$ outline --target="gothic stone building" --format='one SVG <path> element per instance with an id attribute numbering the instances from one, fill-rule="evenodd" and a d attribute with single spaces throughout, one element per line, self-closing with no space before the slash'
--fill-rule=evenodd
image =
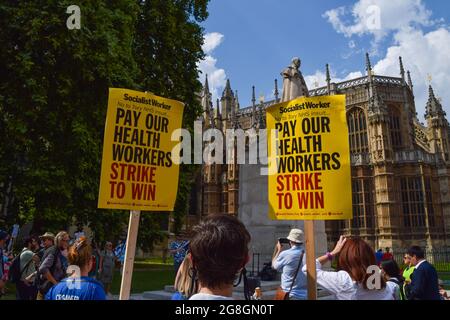
<path id="1" fill-rule="evenodd" d="M 345 94 L 352 166 L 353 219 L 344 221 L 326 221 L 327 243 L 334 243 L 340 234 L 361 236 L 375 248 L 385 247 L 404 248 L 412 244 L 436 248 L 450 245 L 450 193 L 449 125 L 441 104 L 430 85 L 425 117 L 426 127 L 417 118 L 413 87 L 409 70 L 406 74 L 400 57 L 400 77 L 390 77 L 373 74 L 368 54 L 366 60 L 367 76 L 339 83 L 332 83 L 327 65 L 327 86 L 309 91 L 310 96 Z M 194 225 L 202 216 L 212 213 L 225 213 L 238 215 L 239 165 L 235 164 L 203 165 L 192 198 L 188 225 Z M 204 128 L 212 127 L 222 130 L 229 128 L 263 128 L 265 124 L 265 108 L 279 101 L 277 84 L 275 79 L 275 101 L 256 103 L 253 86 L 252 106 L 240 109 L 237 93 L 232 91 L 228 80 L 220 100 L 213 109 L 207 78 L 201 97 L 204 109 L 203 120 Z"/>

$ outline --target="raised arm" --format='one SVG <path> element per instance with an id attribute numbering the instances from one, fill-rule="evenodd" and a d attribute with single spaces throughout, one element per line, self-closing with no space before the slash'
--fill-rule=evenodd
<path id="1" fill-rule="evenodd" d="M 331 253 L 328 253 L 316 259 L 316 267 L 317 283 L 318 285 L 334 294 L 336 294 L 349 287 L 352 286 L 352 280 L 349 274 L 345 272 L 326 271 L 322 270 L 322 266 L 328 261 L 337 255 L 341 250 L 346 241 L 346 239 L 342 236 L 341 236 L 336 246 Z M 307 273 L 307 267 L 305 263 L 301 271 L 305 274 Z"/>
<path id="2" fill-rule="evenodd" d="M 278 264 L 277 260 L 282 250 L 282 247 L 279 241 L 278 241 L 275 247 L 272 259 L 272 268 L 276 270 L 278 270 L 279 265 Z"/>

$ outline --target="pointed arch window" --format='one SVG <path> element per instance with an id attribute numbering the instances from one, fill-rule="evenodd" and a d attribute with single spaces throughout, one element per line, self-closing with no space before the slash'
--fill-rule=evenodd
<path id="1" fill-rule="evenodd" d="M 365 153 L 369 152 L 368 144 L 367 127 L 366 120 L 364 112 L 361 108 L 353 108 L 349 113 L 347 117 L 348 123 L 349 132 L 350 148 L 350 153 Z"/>
<path id="2" fill-rule="evenodd" d="M 397 149 L 401 149 L 402 145 L 401 127 L 400 125 L 401 121 L 400 114 L 397 108 L 393 107 L 389 107 L 390 119 L 390 129 L 392 146 L 394 150 Z"/>
<path id="3" fill-rule="evenodd" d="M 420 177 L 404 177 L 400 180 L 403 211 L 404 227 L 421 227 L 425 226 L 425 210 L 424 195 L 421 181 Z"/>
<path id="4" fill-rule="evenodd" d="M 351 224 L 352 228 L 374 228 L 374 197 L 373 192 L 374 188 L 372 179 L 352 178 L 352 193 L 353 215 L 353 219 L 351 220 Z"/>

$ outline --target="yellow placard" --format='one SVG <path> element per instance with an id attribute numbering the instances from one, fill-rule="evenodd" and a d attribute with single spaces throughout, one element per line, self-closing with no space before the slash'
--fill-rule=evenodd
<path id="1" fill-rule="evenodd" d="M 269 218 L 276 220 L 329 220 L 352 219 L 352 211 L 351 168 L 348 131 L 345 108 L 345 95 L 334 95 L 332 96 L 304 97 L 274 105 L 267 109 L 267 115 L 269 170 L 268 184 L 269 204 Z"/>
<path id="2" fill-rule="evenodd" d="M 178 185 L 179 166 L 172 161 L 172 148 L 180 142 L 171 141 L 172 131 L 181 128 L 184 104 L 174 100 L 164 98 L 148 93 L 125 89 L 110 88 L 104 138 L 98 208 L 152 211 L 173 211 Z"/>

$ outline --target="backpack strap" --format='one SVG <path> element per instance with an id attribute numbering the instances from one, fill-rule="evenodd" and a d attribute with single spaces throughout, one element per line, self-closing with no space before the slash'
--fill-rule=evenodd
<path id="1" fill-rule="evenodd" d="M 302 263 L 304 254 L 304 250 L 303 249 L 300 256 L 300 260 L 296 270 L 294 276 L 291 286 L 288 292 L 288 294 L 289 296 L 292 290 L 298 274 L 300 268 Z"/>
<path id="2" fill-rule="evenodd" d="M 26 270 L 33 260 L 33 256 L 32 256 L 23 268 L 24 269 L 20 270 L 20 278 L 18 279 L 22 278 L 22 276 L 25 270 Z M 20 266 L 20 256 L 27 250 L 23 250 L 19 256 L 19 268 Z"/>
<path id="3" fill-rule="evenodd" d="M 399 280 L 400 279 L 395 278 L 391 278 L 386 282 L 391 282 L 397 284 L 399 289 L 400 297 L 401 300 L 406 300 L 404 289 L 404 283 Z"/>

